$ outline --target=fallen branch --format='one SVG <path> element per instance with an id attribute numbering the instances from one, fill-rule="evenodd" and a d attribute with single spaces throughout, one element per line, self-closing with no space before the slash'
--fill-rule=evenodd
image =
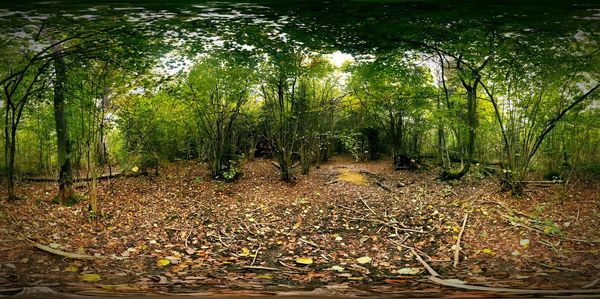
<path id="1" fill-rule="evenodd" d="M 581 272 L 581 270 L 574 269 L 557 266 L 550 265 L 543 263 L 537 263 L 540 265 L 544 267 L 546 267 L 552 269 L 567 271 L 574 272 Z"/>
<path id="2" fill-rule="evenodd" d="M 392 189 L 386 186 L 380 182 L 376 182 L 375 184 L 385 190 L 385 191 L 392 192 Z"/>
<path id="3" fill-rule="evenodd" d="M 129 173 L 125 174 L 121 172 L 122 173 L 117 173 L 98 176 L 96 179 L 99 180 L 112 179 L 120 177 L 135 177 L 144 175 L 144 173 Z M 38 182 L 58 182 L 58 178 L 48 177 L 23 177 L 22 179 L 23 181 Z M 87 182 L 92 181 L 92 177 L 85 178 L 87 177 L 83 177 L 81 178 L 75 178 L 74 177 L 73 182 Z"/>
<path id="4" fill-rule="evenodd" d="M 27 238 L 24 239 L 30 243 L 30 244 L 39 249 L 50 253 L 68 258 L 75 259 L 102 259 L 106 257 L 100 256 L 95 256 L 79 254 L 71 253 L 52 248 L 38 243 Z"/>
<path id="5" fill-rule="evenodd" d="M 439 273 L 438 273 L 425 262 L 416 251 L 412 248 L 410 248 L 411 252 L 421 264 L 422 264 L 432 277 L 436 277 L 440 276 Z"/>
<path id="6" fill-rule="evenodd" d="M 459 262 L 460 246 L 462 236 L 468 219 L 469 213 L 467 212 L 464 217 L 461 229 L 458 235 L 456 244 L 455 245 L 454 258 L 453 267 L 455 268 L 457 267 Z"/>
<path id="7" fill-rule="evenodd" d="M 600 240 L 589 240 L 573 238 L 561 238 L 561 240 L 568 241 L 576 242 L 587 243 L 600 243 Z"/>
<path id="8" fill-rule="evenodd" d="M 352 217 L 348 217 L 348 219 L 353 220 L 360 221 L 373 222 L 381 224 L 385 226 L 390 226 L 392 227 L 396 230 L 418 233 L 427 233 L 426 231 L 407 228 L 405 227 L 399 227 L 396 225 L 402 225 L 400 222 L 396 221 L 386 221 L 378 219 L 362 218 Z"/>
<path id="9" fill-rule="evenodd" d="M 442 279 L 434 276 L 430 276 L 429 279 L 435 283 L 446 286 L 451 287 L 469 290 L 474 290 L 490 292 L 499 292 L 521 294 L 586 294 L 600 294 L 600 289 L 577 289 L 569 290 L 565 289 L 557 290 L 549 290 L 527 289 L 498 288 L 492 287 L 477 286 L 465 284 L 450 280 Z"/>

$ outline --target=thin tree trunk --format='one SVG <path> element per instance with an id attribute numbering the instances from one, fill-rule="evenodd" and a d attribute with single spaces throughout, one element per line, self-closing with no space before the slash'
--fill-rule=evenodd
<path id="1" fill-rule="evenodd" d="M 55 79 L 53 83 L 54 91 L 54 111 L 57 139 L 57 145 L 59 172 L 59 188 L 58 199 L 60 203 L 64 204 L 66 200 L 74 198 L 74 192 L 72 187 L 73 177 L 70 158 L 71 153 L 69 136 L 65 113 L 65 104 L 64 85 L 67 79 L 66 68 L 61 48 L 58 45 L 53 48 L 53 60 L 55 71 Z"/>
<path id="2" fill-rule="evenodd" d="M 9 147 L 8 145 L 9 150 L 7 154 L 8 162 L 7 169 L 8 167 L 8 200 L 13 201 L 17 199 L 14 189 L 15 183 L 15 163 L 16 141 L 16 126 L 12 125 L 10 130 L 11 132 L 9 140 L 10 140 Z"/>

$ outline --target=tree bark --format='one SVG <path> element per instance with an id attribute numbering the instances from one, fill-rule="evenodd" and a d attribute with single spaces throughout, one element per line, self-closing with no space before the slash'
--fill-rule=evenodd
<path id="1" fill-rule="evenodd" d="M 55 79 L 53 83 L 54 93 L 54 112 L 57 137 L 57 147 L 59 171 L 59 188 L 58 199 L 61 204 L 74 197 L 74 191 L 72 187 L 73 177 L 70 158 L 71 154 L 70 143 L 65 113 L 65 104 L 64 85 L 67 79 L 66 68 L 60 45 L 56 45 L 52 48 L 53 54 L 53 62 L 55 70 Z"/>
<path id="2" fill-rule="evenodd" d="M 442 171 L 440 178 L 443 180 L 452 180 L 461 178 L 469 171 L 473 157 L 475 148 L 476 136 L 476 131 L 478 123 L 477 118 L 477 87 L 479 83 L 479 78 L 476 78 L 473 85 L 469 85 L 464 81 L 462 81 L 464 86 L 467 91 L 467 110 L 466 123 L 468 132 L 467 135 L 467 145 L 466 152 L 467 156 L 462 167 L 459 171 L 455 172 L 448 170 Z"/>

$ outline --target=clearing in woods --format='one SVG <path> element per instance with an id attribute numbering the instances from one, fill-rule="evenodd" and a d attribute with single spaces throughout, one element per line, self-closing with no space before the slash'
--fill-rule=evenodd
<path id="1" fill-rule="evenodd" d="M 394 171 L 388 161 L 358 162 L 345 158 L 336 158 L 305 176 L 301 175 L 291 184 L 279 181 L 277 171 L 268 160 L 260 159 L 243 163 L 244 177 L 229 184 L 212 181 L 206 166 L 193 162 L 166 165 L 158 177 L 125 177 L 98 182 L 98 195 L 101 214 L 95 221 L 89 220 L 87 202 L 65 207 L 52 204 L 50 199 L 58 192 L 54 183 L 23 183 L 17 191 L 27 199 L 13 203 L 1 202 L 0 233 L 0 293 L 17 294 L 24 286 L 52 286 L 54 290 L 86 294 L 184 293 L 234 295 L 280 294 L 339 295 L 403 294 L 408 296 L 451 295 L 465 290 L 443 286 L 428 278 L 427 264 L 446 281 L 491 287 L 542 289 L 593 289 L 599 266 L 598 249 L 598 186 L 581 180 L 565 196 L 564 203 L 560 203 L 561 185 L 529 186 L 524 198 L 516 199 L 500 191 L 493 180 L 471 176 L 459 182 L 446 183 L 436 180 L 436 170 L 424 166 L 416 171 Z M 88 255 L 90 259 L 65 258 L 62 253 Z M 36 247 L 36 243 L 58 251 L 54 254 Z M 454 266 L 457 242 L 460 246 L 458 265 Z M 474 297 L 480 291 L 468 291 Z"/>

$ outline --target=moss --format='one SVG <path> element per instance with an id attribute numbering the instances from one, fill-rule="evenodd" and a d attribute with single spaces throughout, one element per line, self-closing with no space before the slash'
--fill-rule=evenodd
<path id="1" fill-rule="evenodd" d="M 72 195 L 72 196 L 65 198 L 63 204 L 64 205 L 69 207 L 74 205 L 80 202 L 81 201 L 79 197 L 76 195 Z"/>
<path id="2" fill-rule="evenodd" d="M 76 195 L 72 195 L 72 196 L 65 198 L 62 204 L 69 207 L 73 206 L 81 201 L 81 199 Z M 60 200 L 58 196 L 56 196 L 52 198 L 51 203 L 54 204 L 61 204 Z"/>

